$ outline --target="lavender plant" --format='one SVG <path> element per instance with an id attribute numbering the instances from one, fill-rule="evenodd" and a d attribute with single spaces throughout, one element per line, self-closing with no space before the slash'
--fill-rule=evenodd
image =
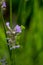
<path id="1" fill-rule="evenodd" d="M 43 9 L 39 7 L 39 5 L 38 5 L 38 0 L 9 0 L 10 2 L 9 4 L 10 4 L 10 23 L 9 20 L 7 20 L 8 22 L 5 21 L 3 15 L 4 11 L 6 11 L 6 3 L 5 0 L 0 1 L 0 65 L 43 65 Z M 13 18 L 13 15 L 17 15 L 15 17 L 17 17 L 16 19 L 18 20 L 15 20 L 15 18 L 14 19 L 15 21 L 14 22 L 12 18 Z M 41 3 L 42 3 L 42 0 L 39 0 L 41 2 L 39 3 L 42 6 Z M 26 26 L 26 30 L 25 27 L 23 25 L 25 25 Z M 13 4 L 15 2 L 16 4 Z M 12 4 L 14 7 L 12 7 Z M 16 24 L 15 24 L 15 21 L 16 21 Z M 6 0 L 7 2 L 8 0 Z M 13 10 L 15 10 L 14 12 Z M 18 5 L 20 5 L 18 6 Z M 14 9 L 12 10 L 12 9 Z M 15 12 L 16 11 L 16 13 Z M 17 10 L 16 9 L 17 9 Z M 19 24 L 19 25 L 18 25 Z M 23 25 L 22 25 L 23 24 Z M 25 31 L 24 31 L 25 30 Z"/>
<path id="2" fill-rule="evenodd" d="M 6 8 L 6 4 L 5 0 L 2 0 L 0 3 L 2 11 L 3 10 L 7 9 Z"/>
<path id="3" fill-rule="evenodd" d="M 0 2 L 0 65 L 10 65 L 11 64 L 10 61 L 10 56 L 8 50 L 7 43 L 5 39 L 6 38 L 5 31 L 5 22 L 3 16 L 3 11 L 7 10 L 6 9 L 6 2 L 3 0 L 1 1 Z"/>
<path id="4" fill-rule="evenodd" d="M 10 22 L 6 22 L 6 25 L 8 29 L 7 33 L 6 31 L 8 38 L 7 39 L 9 43 L 8 44 L 10 48 L 11 51 L 14 47 L 15 50 L 15 48 L 19 48 L 20 46 L 19 42 L 20 43 L 19 41 L 20 37 L 20 36 L 23 31 L 23 29 L 24 29 L 26 28 L 22 25 L 23 26 L 16 25 L 12 30 L 9 23 Z"/>
<path id="5" fill-rule="evenodd" d="M 10 53 L 9 49 L 12 50 L 11 54 L 8 55 L 12 57 L 11 59 L 10 58 L 11 63 L 11 64 L 15 65 L 14 64 L 13 62 L 14 62 L 14 60 L 12 56 L 14 56 L 13 53 L 14 53 L 13 49 L 20 48 L 22 46 L 18 43 L 21 43 L 19 42 L 21 34 L 23 31 L 25 27 L 22 25 L 21 26 L 17 25 L 12 29 L 12 25 L 11 27 L 12 23 L 12 11 L 10 9 L 10 16 L 11 14 L 10 19 L 10 23 L 8 22 L 7 21 L 5 26 L 5 22 L 3 16 L 3 11 L 6 10 L 6 2 L 3 0 L 1 3 L 1 8 L 0 6 L 1 10 L 1 14 L 4 27 L 4 30 L 7 36 L 7 38 L 6 38 L 8 42 L 7 41 L 7 46 L 9 46 L 8 53 Z M 3 65 L 9 64 L 7 61 L 6 63 L 4 59 L 0 59 L 0 64 Z M 5 31 L 5 30 L 7 26 L 7 31 Z M 11 7 L 11 3 L 10 1 L 10 5 Z M 12 58 L 13 60 L 12 62 L 12 60 L 11 60 Z M 23 29 L 23 27 L 24 27 L 24 28 Z"/>

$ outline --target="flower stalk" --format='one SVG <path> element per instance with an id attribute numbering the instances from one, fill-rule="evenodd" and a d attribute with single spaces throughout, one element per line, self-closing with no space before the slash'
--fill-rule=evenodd
<path id="1" fill-rule="evenodd" d="M 10 25 L 12 28 L 12 0 L 10 0 Z"/>

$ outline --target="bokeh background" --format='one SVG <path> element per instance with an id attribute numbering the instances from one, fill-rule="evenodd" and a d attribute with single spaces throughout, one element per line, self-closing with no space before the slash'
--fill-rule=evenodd
<path id="1" fill-rule="evenodd" d="M 3 18 L 1 12 L 0 10 L 0 59 L 4 56 L 7 58 L 8 64 L 9 65 L 43 65 L 43 0 L 6 0 L 6 3 L 7 7 L 5 11 L 3 13 Z M 12 51 L 14 52 L 9 51 L 7 45 L 6 46 L 7 42 L 5 39 L 6 37 L 4 23 L 5 25 L 6 21 L 9 21 L 11 26 L 14 26 L 15 24 L 24 25 L 25 26 L 25 30 L 22 34 L 20 40 L 20 45 L 22 45 L 22 48 L 14 50 Z M 3 20 L 4 18 L 4 22 L 3 24 Z M 11 52 L 11 56 L 10 53 L 9 52 Z M 12 61 L 12 64 L 11 63 Z"/>

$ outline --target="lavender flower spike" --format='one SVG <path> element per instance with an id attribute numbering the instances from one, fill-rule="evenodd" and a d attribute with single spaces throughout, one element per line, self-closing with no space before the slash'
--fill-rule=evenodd
<path id="1" fill-rule="evenodd" d="M 6 26 L 9 27 L 9 22 L 6 22 Z"/>
<path id="2" fill-rule="evenodd" d="M 14 50 L 16 48 L 20 48 L 20 45 L 16 45 L 18 46 L 13 46 Z"/>
<path id="3" fill-rule="evenodd" d="M 21 33 L 21 27 L 18 25 L 16 25 L 15 28 L 15 32 L 17 33 Z"/>
<path id="4" fill-rule="evenodd" d="M 4 8 L 6 8 L 6 3 L 4 1 L 2 4 L 3 9 Z"/>
<path id="5" fill-rule="evenodd" d="M 10 50 L 18 48 L 20 48 L 20 45 L 16 45 L 18 46 L 14 46 L 10 48 Z"/>

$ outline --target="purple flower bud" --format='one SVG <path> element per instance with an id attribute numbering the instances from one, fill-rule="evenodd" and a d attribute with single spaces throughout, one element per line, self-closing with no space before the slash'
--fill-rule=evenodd
<path id="1" fill-rule="evenodd" d="M 16 45 L 18 46 L 15 46 L 15 48 L 20 48 L 20 45 Z"/>
<path id="2" fill-rule="evenodd" d="M 4 1 L 2 4 L 3 5 L 1 6 L 6 8 L 6 3 Z"/>
<path id="3" fill-rule="evenodd" d="M 16 48 L 20 48 L 20 45 L 16 45 L 18 46 L 13 46 L 14 50 Z"/>
<path id="4" fill-rule="evenodd" d="M 21 33 L 21 27 L 18 25 L 16 25 L 15 28 L 15 32 L 17 33 Z"/>
<path id="5" fill-rule="evenodd" d="M 12 48 L 11 46 L 10 50 L 14 49 Z"/>
<path id="6" fill-rule="evenodd" d="M 11 34 L 11 32 L 9 31 L 7 31 L 6 34 Z"/>
<path id="7" fill-rule="evenodd" d="M 9 22 L 6 22 L 6 26 L 9 27 Z"/>
<path id="8" fill-rule="evenodd" d="M 10 49 L 10 50 L 18 48 L 20 48 L 20 45 L 16 45 L 18 46 L 12 46 Z"/>

